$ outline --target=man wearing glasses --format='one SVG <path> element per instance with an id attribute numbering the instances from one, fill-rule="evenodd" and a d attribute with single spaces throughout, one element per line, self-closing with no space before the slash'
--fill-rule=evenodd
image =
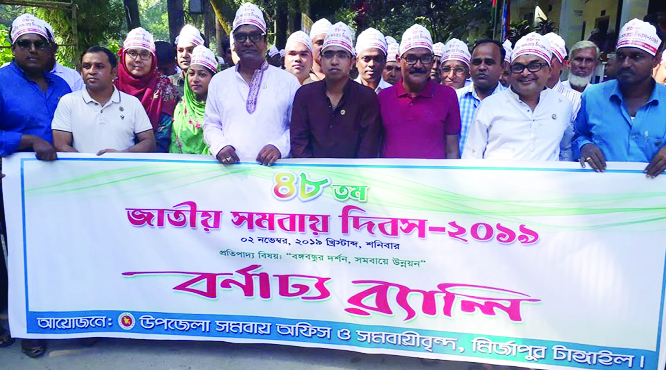
<path id="1" fill-rule="evenodd" d="M 387 58 L 387 44 L 383 35 L 380 31 L 372 28 L 368 28 L 359 35 L 357 39 L 356 52 L 357 55 L 356 64 L 359 76 L 355 81 L 371 88 L 377 93 L 384 89 L 392 86 L 384 80 L 382 75 Z"/>
<path id="2" fill-rule="evenodd" d="M 291 137 L 291 148 L 293 157 L 336 158 L 372 158 L 378 155 L 381 126 L 378 98 L 371 88 L 366 87 L 350 79 L 349 74 L 354 62 L 354 53 L 351 28 L 340 21 L 329 29 L 322 48 L 320 64 L 326 79 L 301 87 L 295 97 L 292 116 Z"/>
<path id="3" fill-rule="evenodd" d="M 290 138 L 289 127 L 294 96 L 300 85 L 298 79 L 291 73 L 269 65 L 266 60 L 267 45 L 266 25 L 262 12 L 255 4 L 245 3 L 238 10 L 234 19 L 232 35 L 236 52 L 239 57 L 239 61 L 235 68 L 230 68 L 215 75 L 210 83 L 205 110 L 204 127 L 204 139 L 210 150 L 220 163 L 228 165 L 245 160 L 255 160 L 264 165 L 271 165 L 278 159 L 288 157 L 290 150 Z"/>
<path id="4" fill-rule="evenodd" d="M 463 159 L 545 160 L 559 161 L 560 147 L 570 145 L 563 141 L 564 133 L 570 124 L 572 113 L 572 103 L 560 94 L 544 87 L 551 73 L 550 63 L 552 52 L 548 41 L 544 36 L 531 32 L 516 43 L 511 57 L 510 72 L 510 88 L 488 97 L 480 103 L 468 135 L 467 141 L 463 150 Z"/>
<path id="5" fill-rule="evenodd" d="M 454 38 L 445 44 L 441 65 L 440 78 L 441 76 L 441 83 L 454 89 L 459 89 L 465 86 L 468 78 L 470 77 L 469 71 L 470 57 L 470 53 L 466 43 Z"/>
<path id="6" fill-rule="evenodd" d="M 395 85 L 380 92 L 379 97 L 385 137 L 381 156 L 388 158 L 427 158 L 432 159 L 459 158 L 460 113 L 455 90 L 437 83 L 430 78 L 430 73 L 434 60 L 432 39 L 428 30 L 417 24 L 409 28 L 403 35 L 400 46 L 400 60 L 402 79 Z"/>

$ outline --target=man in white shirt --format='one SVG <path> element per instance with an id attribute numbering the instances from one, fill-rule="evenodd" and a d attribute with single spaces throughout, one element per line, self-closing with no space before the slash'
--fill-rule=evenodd
<path id="1" fill-rule="evenodd" d="M 117 71 L 117 60 L 114 54 L 106 48 L 94 46 L 86 50 L 81 59 L 81 71 L 87 88 L 66 95 L 61 98 L 53 118 L 52 125 L 54 145 L 59 152 L 78 152 L 103 154 L 107 152 L 155 152 L 156 143 L 151 124 L 145 111 L 139 100 L 133 96 L 118 91 L 113 84 Z"/>
<path id="2" fill-rule="evenodd" d="M 559 159 L 560 145 L 567 145 L 562 142 L 565 130 L 569 127 L 572 113 L 572 105 L 566 98 L 550 89 L 545 89 L 546 82 L 550 75 L 551 47 L 546 37 L 531 32 L 516 43 L 511 59 L 511 84 L 510 88 L 483 99 L 478 108 L 463 151 L 463 159 L 547 160 L 555 161 Z"/>
<path id="3" fill-rule="evenodd" d="M 596 69 L 600 62 L 600 50 L 594 42 L 583 40 L 574 44 L 570 52 L 571 56 L 569 64 L 570 66 L 570 72 L 568 80 L 562 83 L 567 87 L 582 93 L 590 85 Z"/>
<path id="4" fill-rule="evenodd" d="M 387 46 L 385 38 L 381 32 L 373 28 L 368 28 L 359 35 L 357 39 L 356 50 L 356 66 L 359 74 L 356 82 L 371 88 L 377 93 L 384 89 L 393 86 L 384 80 L 382 75 L 387 58 Z"/>
<path id="5" fill-rule="evenodd" d="M 50 54 L 50 63 L 48 68 L 52 74 L 53 73 L 65 80 L 70 87 L 72 91 L 78 91 L 84 88 L 84 83 L 80 73 L 74 69 L 63 66 L 57 62 L 55 57 L 58 49 L 58 45 L 55 42 L 51 43 L 49 48 Z M 45 28 L 55 37 L 54 30 L 48 22 L 40 20 Z"/>
<path id="6" fill-rule="evenodd" d="M 267 42 L 266 25 L 263 15 L 257 6 L 246 2 L 238 9 L 233 25 L 234 48 L 240 59 L 235 68 L 230 68 L 215 75 L 210 83 L 205 110 L 204 127 L 204 140 L 209 145 L 211 153 L 223 164 L 227 165 L 246 160 L 255 160 L 264 165 L 271 165 L 278 159 L 288 157 L 290 150 L 290 135 L 289 128 L 294 97 L 300 85 L 298 79 L 290 73 L 269 65 L 266 61 Z"/>

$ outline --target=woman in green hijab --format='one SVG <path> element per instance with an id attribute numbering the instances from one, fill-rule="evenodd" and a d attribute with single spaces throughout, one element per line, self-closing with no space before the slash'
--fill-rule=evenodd
<path id="1" fill-rule="evenodd" d="M 205 107 L 209 84 L 213 76 L 218 70 L 218 65 L 214 53 L 202 45 L 195 47 L 191 55 L 191 61 L 187 73 L 187 82 L 184 87 L 184 96 L 175 109 L 169 153 L 202 154 L 210 154 L 209 149 L 203 138 L 203 127 Z"/>

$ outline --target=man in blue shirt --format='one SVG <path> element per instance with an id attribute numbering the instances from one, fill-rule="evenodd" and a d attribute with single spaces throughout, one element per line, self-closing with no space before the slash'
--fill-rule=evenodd
<path id="1" fill-rule="evenodd" d="M 623 26 L 619 36 L 616 53 L 618 68 L 617 79 L 591 86 L 583 93 L 581 108 L 576 120 L 575 127 L 576 135 L 574 147 L 580 153 L 578 157 L 583 168 L 587 162 L 596 172 L 603 172 L 606 168 L 606 161 L 650 162 L 645 171 L 648 177 L 654 178 L 666 169 L 666 86 L 656 84 L 652 76 L 652 70 L 658 63 L 657 51 L 661 42 L 656 33 L 656 29 L 649 23 L 634 19 Z"/>
<path id="2" fill-rule="evenodd" d="M 56 160 L 56 151 L 52 144 L 51 122 L 60 97 L 72 91 L 62 78 L 47 72 L 50 61 L 50 46 L 53 42 L 53 37 L 45 26 L 43 21 L 29 14 L 25 14 L 14 20 L 10 34 L 12 45 L 13 60 L 7 67 L 0 69 L 0 140 L 0 156 L 10 155 L 17 151 L 34 151 L 40 160 Z"/>

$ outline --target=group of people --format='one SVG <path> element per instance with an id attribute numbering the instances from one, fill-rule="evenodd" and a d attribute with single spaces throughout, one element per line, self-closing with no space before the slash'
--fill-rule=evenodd
<path id="1" fill-rule="evenodd" d="M 575 160 L 603 172 L 607 161 L 646 162 L 645 175 L 655 177 L 666 169 L 666 86 L 656 83 L 664 48 L 653 25 L 634 19 L 623 26 L 615 49 L 616 79 L 593 85 L 590 80 L 599 61 L 599 50 L 593 42 L 579 41 L 569 50 L 560 35 L 530 33 L 514 44 L 488 39 L 478 40 L 471 49 L 459 39 L 434 44 L 428 29 L 416 23 L 404 32 L 400 42 L 370 27 L 354 37 L 349 25 L 321 20 L 314 23 L 309 34 L 299 31 L 290 35 L 284 51 L 284 69 L 268 63 L 275 51 L 269 52 L 266 23 L 260 8 L 247 2 L 237 10 L 230 37 L 233 67 L 222 70 L 214 53 L 206 47 L 200 31 L 187 24 L 176 41 L 176 62 L 181 71 L 170 79 L 159 69 L 154 37 L 141 27 L 130 31 L 117 55 L 101 46 L 91 46 L 80 57 L 80 74 L 56 63 L 54 33 L 49 24 L 27 13 L 15 19 L 10 31 L 14 60 L 0 71 L 0 156 L 32 150 L 40 160 L 56 160 L 58 152 L 108 153 L 113 152 L 160 152 L 213 155 L 223 166 L 251 160 L 269 166 L 282 158 L 366 158 L 485 159 L 544 161 Z M 36 358 L 45 352 L 44 341 L 22 341 L 23 352 Z M 11 344 L 9 333 L 0 327 L 0 346 Z M 569 80 L 561 82 L 562 69 L 569 65 Z M 349 74 L 355 66 L 358 76 L 355 80 Z"/>

